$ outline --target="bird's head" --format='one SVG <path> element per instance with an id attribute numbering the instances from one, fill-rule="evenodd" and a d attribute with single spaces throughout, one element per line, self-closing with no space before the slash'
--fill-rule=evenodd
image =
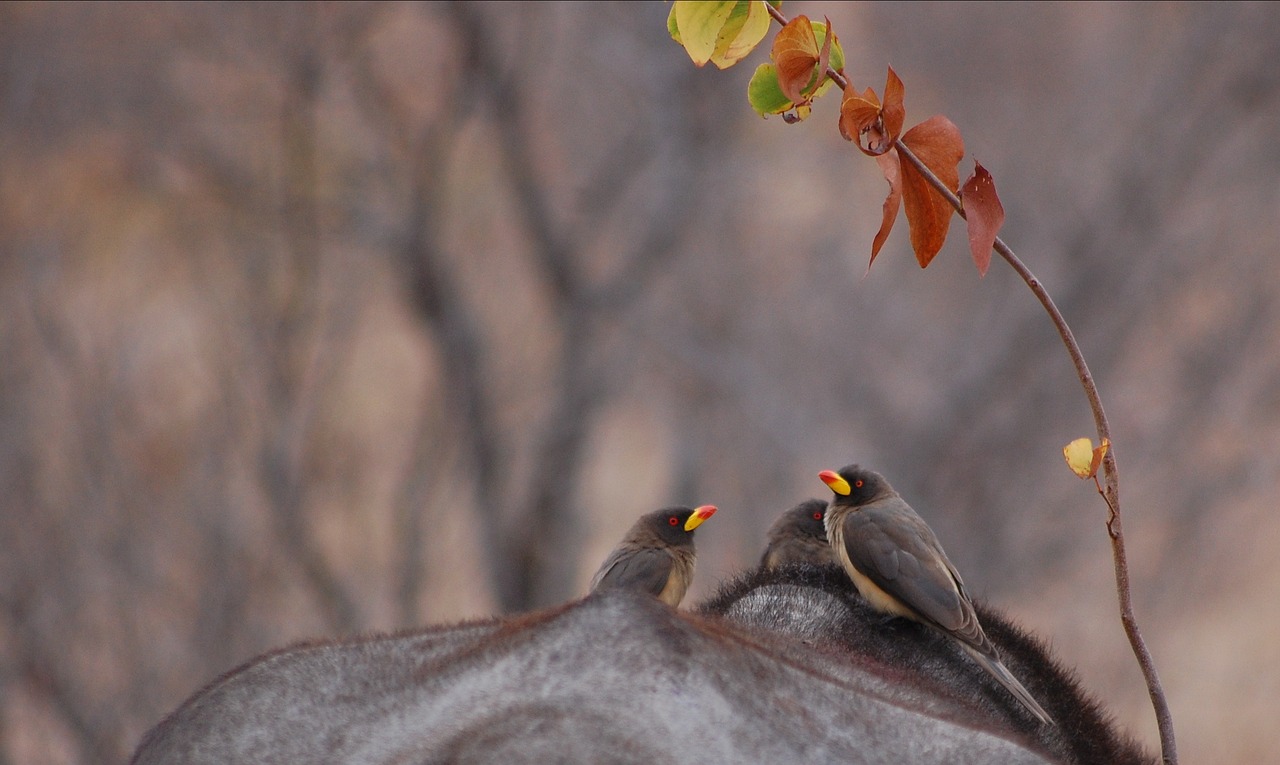
<path id="1" fill-rule="evenodd" d="M 896 493 L 884 477 L 873 471 L 853 464 L 836 471 L 825 470 L 819 473 L 819 477 L 835 494 L 833 503 L 839 505 L 860 506 Z"/>
<path id="2" fill-rule="evenodd" d="M 711 505 L 704 505 L 696 508 L 680 507 L 670 507 L 649 514 L 641 521 L 657 536 L 670 544 L 677 545 L 690 543 L 695 529 L 715 513 L 717 508 Z"/>
<path id="3" fill-rule="evenodd" d="M 816 499 L 809 499 L 799 504 L 787 511 L 779 525 L 790 531 L 809 536 L 826 541 L 824 522 L 827 506 L 827 501 Z"/>

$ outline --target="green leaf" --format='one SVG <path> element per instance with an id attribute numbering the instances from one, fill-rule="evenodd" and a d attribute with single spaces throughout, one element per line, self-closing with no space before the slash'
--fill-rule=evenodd
<path id="1" fill-rule="evenodd" d="M 736 5 L 738 0 L 715 1 L 685 0 L 676 0 L 672 13 L 679 41 L 696 65 L 700 67 L 705 65 L 715 53 L 719 36 Z M 668 27 L 670 32 L 671 26 L 669 18 Z"/>
<path id="2" fill-rule="evenodd" d="M 793 108 L 794 104 L 782 93 L 775 66 L 771 63 L 762 63 L 755 71 L 748 85 L 748 99 L 751 106 L 760 116 L 765 117 L 771 114 L 780 114 Z"/>

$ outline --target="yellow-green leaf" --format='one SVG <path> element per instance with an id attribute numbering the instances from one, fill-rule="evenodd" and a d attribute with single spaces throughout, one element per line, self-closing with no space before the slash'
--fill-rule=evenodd
<path id="1" fill-rule="evenodd" d="M 671 35 L 684 47 L 697 67 L 704 66 L 714 55 L 719 37 L 734 9 L 738 0 L 715 1 L 707 0 L 676 0 L 668 24 L 669 32 L 671 28 L 671 17 L 674 17 L 676 34 Z"/>
<path id="2" fill-rule="evenodd" d="M 667 23 L 668 33 L 674 41 L 683 45 L 678 26 L 676 16 L 676 6 L 673 4 L 669 13 Z"/>
<path id="3" fill-rule="evenodd" d="M 1090 438 L 1079 438 L 1066 445 L 1063 450 L 1064 457 L 1070 469 L 1080 478 L 1087 479 L 1093 475 L 1091 468 L 1093 453 L 1093 446 Z"/>
<path id="4" fill-rule="evenodd" d="M 715 49 L 710 59 L 718 68 L 725 69 L 739 61 L 750 53 L 757 46 L 770 29 L 771 20 L 764 0 L 738 0 L 717 39 Z"/>
<path id="5" fill-rule="evenodd" d="M 1095 476 L 1109 447 L 1109 440 L 1105 439 L 1099 446 L 1094 447 L 1090 438 L 1080 438 L 1069 443 L 1063 450 L 1064 456 L 1070 469 L 1078 476 L 1084 480 Z"/>

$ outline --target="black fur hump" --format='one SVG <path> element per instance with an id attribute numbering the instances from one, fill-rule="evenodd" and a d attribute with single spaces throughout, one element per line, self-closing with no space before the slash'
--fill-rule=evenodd
<path id="1" fill-rule="evenodd" d="M 862 599 L 840 566 L 787 565 L 774 570 L 755 569 L 723 584 L 718 592 L 697 607 L 699 613 L 789 636 L 840 655 L 850 662 L 877 665 L 900 681 L 918 689 L 922 698 L 934 693 L 972 706 L 992 724 L 1019 731 L 1060 761 L 1085 765 L 1112 763 L 1119 765 L 1150 765 L 1158 760 L 1117 729 L 1109 715 L 1079 685 L 1073 674 L 1055 661 L 1046 646 L 1007 619 L 1002 613 L 975 602 L 980 620 L 1006 663 L 1057 721 L 1057 726 L 1036 724 L 1013 699 L 950 640 L 917 623 L 879 613 Z"/>

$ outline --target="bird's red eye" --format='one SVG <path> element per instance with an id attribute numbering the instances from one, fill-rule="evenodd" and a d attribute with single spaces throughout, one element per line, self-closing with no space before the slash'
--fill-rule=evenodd
<path id="1" fill-rule="evenodd" d="M 854 486 L 858 488 L 861 488 L 864 484 L 863 480 L 861 479 L 856 479 L 854 482 Z"/>
<path id="2" fill-rule="evenodd" d="M 680 524 L 679 518 L 675 516 L 670 516 L 668 522 L 670 526 L 676 526 Z"/>
<path id="3" fill-rule="evenodd" d="M 812 516 L 814 520 L 823 520 L 824 513 L 820 511 L 814 512 Z"/>

